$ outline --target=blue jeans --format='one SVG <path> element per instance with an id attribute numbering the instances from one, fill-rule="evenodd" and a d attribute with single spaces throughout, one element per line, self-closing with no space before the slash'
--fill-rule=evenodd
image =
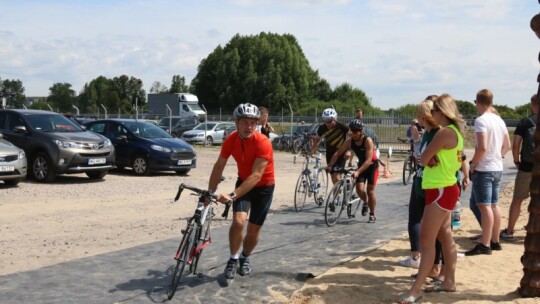
<path id="1" fill-rule="evenodd" d="M 470 208 L 481 226 L 481 220 L 480 211 L 478 207 L 478 204 L 488 205 L 497 204 L 498 200 L 502 171 L 488 171 L 484 172 L 480 171 L 476 171 L 471 175 L 472 187 L 470 202 Z"/>

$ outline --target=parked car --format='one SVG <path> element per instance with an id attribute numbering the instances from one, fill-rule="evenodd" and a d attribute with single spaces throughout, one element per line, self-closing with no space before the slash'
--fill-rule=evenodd
<path id="1" fill-rule="evenodd" d="M 160 128 L 152 124 L 142 121 L 131 119 L 107 119 L 90 122 L 85 125 L 87 129 L 105 136 L 110 139 L 114 146 L 116 151 L 116 164 L 117 168 L 131 167 L 136 175 L 147 175 L 153 171 L 174 171 L 179 174 L 187 174 L 191 169 L 196 167 L 196 154 L 192 146 L 181 139 L 175 138 Z"/>
<path id="2" fill-rule="evenodd" d="M 17 147 L 10 142 L 3 139 L 3 135 L 4 134 L 0 133 L 0 180 L 2 180 L 8 185 L 14 186 L 18 184 L 21 180 L 25 178 L 27 173 L 27 161 L 26 156 L 24 150 Z"/>
<path id="3" fill-rule="evenodd" d="M 226 122 L 207 122 L 205 126 L 205 123 L 201 123 L 191 130 L 187 131 L 183 133 L 182 137 L 186 142 L 193 143 L 199 143 L 207 145 L 211 145 L 217 143 L 222 143 L 224 139 L 224 130 L 233 126 L 234 126 L 234 123 Z M 206 127 L 206 137 L 205 134 L 205 129 Z"/>
<path id="4" fill-rule="evenodd" d="M 28 161 L 30 175 L 38 182 L 50 182 L 54 180 L 57 174 L 84 173 L 92 179 L 102 179 L 110 169 L 114 169 L 114 149 L 110 140 L 103 136 L 85 130 L 73 121 L 58 113 L 39 110 L 0 110 L 0 129 L 7 140 L 25 151 Z"/>
<path id="5" fill-rule="evenodd" d="M 161 128 L 175 137 L 181 137 L 184 132 L 192 129 L 199 124 L 198 116 L 194 115 L 189 116 L 174 116 L 164 117 L 159 121 L 157 125 Z"/>

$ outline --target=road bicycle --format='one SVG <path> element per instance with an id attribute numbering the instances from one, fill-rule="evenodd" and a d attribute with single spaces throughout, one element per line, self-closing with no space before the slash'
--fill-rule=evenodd
<path id="1" fill-rule="evenodd" d="M 311 134 L 307 133 L 308 132 L 304 132 L 300 134 L 294 140 L 292 144 L 292 149 L 293 153 L 298 154 L 305 154 L 310 153 L 311 150 L 313 145 L 313 140 Z"/>
<path id="2" fill-rule="evenodd" d="M 208 191 L 182 183 L 179 187 L 173 202 L 176 202 L 185 188 L 193 192 L 192 195 L 198 196 L 197 205 L 194 214 L 187 222 L 186 228 L 181 230 L 183 236 L 173 260 L 177 261 L 172 275 L 170 286 L 167 294 L 170 301 L 172 299 L 178 287 L 181 278 L 190 274 L 196 274 L 197 267 L 202 253 L 205 247 L 211 242 L 210 227 L 214 215 L 214 204 L 217 204 L 217 195 Z M 227 219 L 231 203 L 227 203 L 222 217 Z M 205 204 L 206 200 L 210 202 Z M 186 265 L 189 268 L 186 270 Z"/>
<path id="3" fill-rule="evenodd" d="M 313 197 L 315 204 L 322 207 L 328 188 L 328 175 L 325 168 L 321 167 L 321 153 L 317 156 L 312 156 L 308 154 L 304 155 L 305 159 L 304 163 L 304 167 L 297 181 L 295 190 L 294 203 L 295 209 L 297 212 L 301 211 L 305 204 L 308 197 Z M 314 168 L 310 169 L 310 165 L 313 161 L 314 158 L 315 162 Z"/>
<path id="4" fill-rule="evenodd" d="M 406 139 L 398 138 L 399 141 L 403 143 L 410 143 L 410 146 L 408 152 L 407 150 L 407 155 L 404 160 L 403 167 L 403 171 L 402 175 L 403 179 L 403 184 L 406 185 L 411 182 L 412 177 L 416 171 L 417 169 L 417 161 L 415 156 L 414 155 L 414 147 L 412 143 L 409 139 Z"/>
<path id="5" fill-rule="evenodd" d="M 355 181 L 352 174 L 356 169 L 347 169 L 341 168 L 334 171 L 343 174 L 341 180 L 337 181 L 331 189 L 326 200 L 325 211 L 325 222 L 329 227 L 334 226 L 344 210 L 346 209 L 348 218 L 350 219 L 355 217 L 357 211 L 361 204 L 361 200 L 355 194 Z"/>

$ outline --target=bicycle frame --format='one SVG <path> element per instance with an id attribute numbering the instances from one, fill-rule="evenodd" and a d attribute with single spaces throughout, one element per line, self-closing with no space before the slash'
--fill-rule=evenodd
<path id="1" fill-rule="evenodd" d="M 320 165 L 321 163 L 321 153 L 317 156 L 304 155 L 305 159 L 304 167 L 297 181 L 294 199 L 295 209 L 297 212 L 301 210 L 305 204 L 306 196 L 313 196 L 315 203 L 320 206 L 322 205 L 327 191 L 328 179 L 326 172 Z M 315 166 L 310 170 L 310 165 L 312 162 L 311 158 L 315 158 Z M 319 173 L 324 171 L 324 174 L 319 181 Z"/>

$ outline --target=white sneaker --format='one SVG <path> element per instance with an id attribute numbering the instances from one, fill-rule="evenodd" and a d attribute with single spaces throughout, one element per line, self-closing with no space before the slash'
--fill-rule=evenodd
<path id="1" fill-rule="evenodd" d="M 420 261 L 421 257 L 418 257 L 415 261 L 412 256 L 410 256 L 403 260 L 400 260 L 399 263 L 402 266 L 407 267 L 414 268 L 418 269 L 420 265 Z"/>

